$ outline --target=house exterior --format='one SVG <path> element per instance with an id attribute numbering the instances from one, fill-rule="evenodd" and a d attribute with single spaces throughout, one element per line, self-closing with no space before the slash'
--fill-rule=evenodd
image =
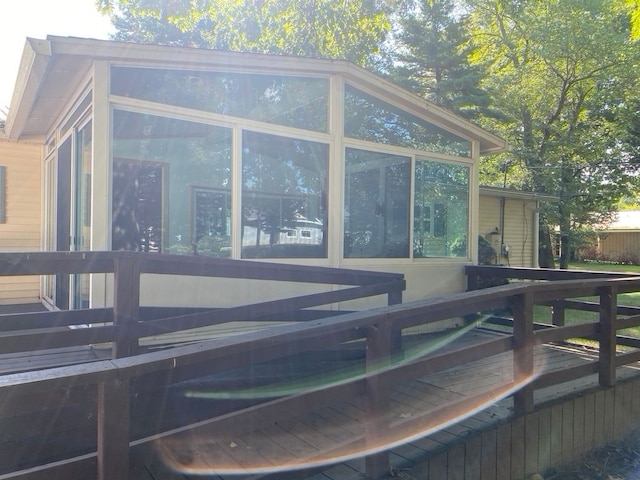
<path id="1" fill-rule="evenodd" d="M 615 220 L 604 228 L 600 229 L 596 232 L 595 246 L 595 256 L 599 259 L 628 263 L 638 264 L 640 260 L 640 210 L 627 210 L 618 212 Z"/>
<path id="2" fill-rule="evenodd" d="M 45 39 L 27 39 L 2 143 L 24 147 L 25 163 L 33 160 L 33 145 L 39 146 L 42 208 L 41 240 L 32 245 L 49 251 L 124 250 L 208 256 L 402 272 L 407 280 L 406 300 L 465 290 L 464 265 L 477 261 L 477 242 L 465 242 L 501 224 L 482 216 L 478 182 L 478 163 L 481 156 L 506 151 L 505 140 L 346 61 L 239 53 L 50 36 Z M 144 276 L 141 303 L 161 305 L 234 305 L 313 291 L 306 286 L 220 283 Z M 43 278 L 40 292 L 44 302 L 64 309 L 106 305 L 111 297 L 112 279 L 98 274 L 66 280 Z M 350 308 L 380 304 L 377 298 L 364 305 L 345 305 Z"/>
<path id="3" fill-rule="evenodd" d="M 492 246 L 496 252 L 495 263 L 509 266 L 535 268 L 539 268 L 539 207 L 541 202 L 552 202 L 557 201 L 557 197 L 537 193 L 517 191 L 510 189 L 481 186 L 479 200 L 479 235 L 483 236 Z"/>
<path id="4" fill-rule="evenodd" d="M 31 251 L 40 250 L 41 234 L 41 144 L 34 143 L 10 141 L 0 136 L 0 252 Z M 36 277 L 0 277 L 0 305 L 12 303 L 34 303 L 40 300 L 40 280 Z"/>

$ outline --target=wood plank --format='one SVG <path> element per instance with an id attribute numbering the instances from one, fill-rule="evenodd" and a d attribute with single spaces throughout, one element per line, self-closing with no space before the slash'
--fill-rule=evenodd
<path id="1" fill-rule="evenodd" d="M 640 379 L 633 380 L 633 398 L 632 409 L 633 429 L 640 428 Z"/>
<path id="2" fill-rule="evenodd" d="M 605 432 L 605 421 L 606 417 L 605 408 L 606 408 L 605 401 L 605 391 L 600 390 L 595 392 L 594 407 L 595 412 L 594 417 L 594 447 L 597 448 L 607 443 Z"/>
<path id="3" fill-rule="evenodd" d="M 580 460 L 586 452 L 585 445 L 585 401 L 583 396 L 580 396 L 573 399 L 574 414 L 573 427 L 574 431 L 573 442 L 574 459 L 576 462 Z"/>
<path id="4" fill-rule="evenodd" d="M 477 479 L 481 477 L 481 466 L 482 444 L 481 436 L 477 435 L 465 440 L 465 480 Z"/>
<path id="5" fill-rule="evenodd" d="M 497 473 L 497 434 L 495 430 L 487 430 L 481 434 L 481 475 L 480 480 L 495 480 Z"/>
<path id="6" fill-rule="evenodd" d="M 464 443 L 461 443 L 454 445 L 448 450 L 447 455 L 448 477 L 445 477 L 449 480 L 464 480 L 466 447 Z"/>
<path id="7" fill-rule="evenodd" d="M 496 446 L 498 454 L 496 468 L 496 480 L 512 480 L 511 471 L 511 451 L 512 447 L 511 430 L 511 425 L 509 422 L 498 427 L 496 434 Z"/>
<path id="8" fill-rule="evenodd" d="M 615 398 L 613 389 L 609 389 L 604 391 L 604 426 L 603 433 L 605 442 L 610 442 L 614 440 L 614 432 L 615 434 L 614 425 L 615 419 L 614 415 L 615 411 Z"/>
<path id="9" fill-rule="evenodd" d="M 595 433 L 594 429 L 595 419 L 595 394 L 591 392 L 584 396 L 584 446 L 585 452 L 592 451 L 595 447 Z"/>
<path id="10" fill-rule="evenodd" d="M 547 407 L 538 411 L 538 472 L 546 471 L 551 465 L 550 459 L 551 437 L 551 409 Z"/>
<path id="11" fill-rule="evenodd" d="M 525 465 L 525 445 L 523 440 L 525 431 L 524 417 L 517 417 L 512 421 L 511 428 L 511 479 L 519 479 L 524 477 Z"/>
<path id="12" fill-rule="evenodd" d="M 444 479 L 447 478 L 447 452 L 445 451 L 437 454 L 430 458 L 429 462 L 428 475 L 428 480 Z"/>
<path id="13" fill-rule="evenodd" d="M 566 465 L 572 464 L 575 460 L 574 443 L 574 410 L 573 401 L 569 401 L 562 404 L 562 458 L 562 463 Z"/>
<path id="14" fill-rule="evenodd" d="M 524 424 L 525 428 L 524 433 L 525 459 L 525 476 L 529 476 L 538 472 L 538 465 L 539 459 L 538 455 L 539 451 L 539 416 L 537 412 L 533 412 L 526 415 L 524 419 Z"/>

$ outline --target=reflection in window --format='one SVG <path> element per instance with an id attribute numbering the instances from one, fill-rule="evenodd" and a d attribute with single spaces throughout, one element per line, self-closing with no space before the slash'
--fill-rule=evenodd
<path id="1" fill-rule="evenodd" d="M 471 157 L 471 142 L 449 132 L 411 114 L 347 85 L 345 89 L 345 106 L 344 121 L 345 136 L 378 143 L 387 144 L 466 157 Z"/>
<path id="2" fill-rule="evenodd" d="M 163 165 L 153 162 L 145 162 L 114 158 L 113 167 L 113 197 L 119 201 L 113 210 L 112 249 L 158 253 L 162 251 L 163 241 L 163 217 L 162 204 L 163 186 L 165 175 Z"/>
<path id="3" fill-rule="evenodd" d="M 242 258 L 273 257 L 325 258 L 327 254 L 326 194 L 328 162 L 328 145 L 315 142 L 245 131 L 243 135 L 242 176 Z"/>
<path id="4" fill-rule="evenodd" d="M 221 72 L 192 71 L 130 67 L 111 67 L 111 93 L 140 99 L 277 124 L 316 131 L 326 132 L 328 127 L 328 80 L 323 78 L 298 77 Z"/>
<path id="5" fill-rule="evenodd" d="M 409 207 L 410 185 L 410 157 L 352 149 L 347 149 L 345 164 L 346 175 L 345 182 L 345 212 L 344 257 L 358 258 L 382 257 L 391 258 L 409 258 Z"/>
<path id="6" fill-rule="evenodd" d="M 231 129 L 179 120 L 116 110 L 114 114 L 113 153 L 113 183 L 112 206 L 113 210 L 112 245 L 113 250 L 126 250 L 191 254 L 203 251 L 210 255 L 228 255 L 228 249 L 221 248 L 229 243 L 229 230 L 221 234 L 213 228 L 207 230 L 205 223 L 216 216 L 210 210 L 219 207 L 212 198 L 201 197 L 198 206 L 194 202 L 194 187 L 231 194 Z M 195 205 L 198 209 L 196 216 L 201 215 L 203 220 L 188 215 Z M 196 227 L 200 222 L 201 227 L 196 234 Z M 214 245 L 221 245 L 216 251 Z"/>
<path id="7" fill-rule="evenodd" d="M 192 221 L 193 227 L 193 236 L 192 243 L 196 254 L 214 256 L 230 256 L 231 216 L 230 207 L 231 201 L 229 192 L 199 188 L 194 188 L 192 193 L 193 201 L 193 217 Z"/>
<path id="8" fill-rule="evenodd" d="M 416 159 L 415 174 L 414 224 L 413 257 L 464 257 L 468 255 L 466 243 L 466 238 L 468 226 L 469 170 L 466 166 L 419 159 Z"/>

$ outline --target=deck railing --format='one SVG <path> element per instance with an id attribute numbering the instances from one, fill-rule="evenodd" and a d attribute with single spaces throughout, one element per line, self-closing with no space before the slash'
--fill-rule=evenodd
<path id="1" fill-rule="evenodd" d="M 0 276 L 41 275 L 113 274 L 113 307 L 31 313 L 0 317 L 0 353 L 13 353 L 83 345 L 113 343 L 113 358 L 137 354 L 140 338 L 237 321 L 302 320 L 323 315 L 322 311 L 309 309 L 377 295 L 386 295 L 389 305 L 401 302 L 405 283 L 403 275 L 393 273 L 244 261 L 191 256 L 162 255 L 127 252 L 37 252 L 17 254 L 0 253 Z M 256 280 L 342 286 L 346 288 L 228 308 L 158 308 L 140 305 L 140 286 L 142 274 L 178 275 Z M 70 329 L 66 327 L 79 325 L 90 328 Z"/>
<path id="2" fill-rule="evenodd" d="M 160 431 L 143 438 L 132 438 L 130 419 L 132 397 L 139 380 L 151 378 L 177 381 L 200 377 L 320 349 L 361 341 L 366 343 L 366 373 L 345 381 L 288 395 L 229 414 L 213 417 L 190 427 L 195 436 L 202 430 L 215 426 L 217 432 L 252 429 L 350 398 L 366 397 L 369 413 L 377 420 L 368 425 L 364 439 L 353 440 L 371 442 L 383 431 L 387 439 L 400 441 L 420 418 L 394 419 L 372 415 L 385 409 L 393 386 L 412 378 L 418 378 L 505 352 L 512 352 L 514 376 L 504 387 L 504 392 L 513 392 L 516 415 L 533 411 L 535 390 L 596 373 L 603 387 L 616 383 L 616 368 L 640 360 L 640 350 L 617 350 L 617 330 L 640 325 L 640 314 L 617 315 L 617 294 L 640 291 L 640 278 L 597 278 L 588 279 L 521 283 L 384 307 L 301 323 L 293 323 L 231 337 L 101 362 L 0 377 L 0 398 L 15 399 L 85 386 L 96 387 L 97 447 L 95 452 L 0 477 L 26 479 L 73 478 L 126 479 L 132 463 L 144 462 L 149 443 L 177 435 L 185 429 Z M 403 331 L 408 335 L 418 327 L 453 318 L 479 319 L 482 312 L 512 312 L 512 329 L 503 335 L 452 351 L 433 352 L 397 362 L 396 332 Z M 599 361 L 564 370 L 534 375 L 534 347 L 575 337 L 590 337 L 599 343 Z M 599 320 L 581 324 L 561 326 L 534 321 L 534 305 L 594 295 L 598 298 Z M 440 408 L 442 415 L 492 401 L 497 392 L 490 390 Z M 388 454 L 379 452 L 366 457 L 367 473 L 375 478 L 386 474 L 389 466 Z"/>

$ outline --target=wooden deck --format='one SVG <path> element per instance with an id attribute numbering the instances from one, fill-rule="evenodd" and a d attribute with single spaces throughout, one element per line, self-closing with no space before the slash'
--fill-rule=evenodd
<path id="1" fill-rule="evenodd" d="M 365 434 L 376 422 L 367 416 L 365 401 L 361 398 L 338 403 L 274 422 L 241 425 L 234 423 L 235 414 L 203 422 L 197 428 L 159 437 L 152 450 L 146 447 L 136 450 L 132 464 L 129 478 L 138 480 L 213 480 L 268 479 L 353 480 L 365 478 L 365 457 L 372 447 L 364 443 Z M 473 433 L 490 429 L 506 421 L 513 413 L 513 397 L 502 398 L 503 390 L 511 385 L 514 364 L 511 352 L 507 352 L 434 374 L 411 380 L 395 387 L 388 407 L 384 409 L 385 422 L 399 428 L 395 437 L 381 435 L 380 446 L 389 446 L 392 467 L 396 473 L 412 467 Z M 208 401 L 206 395 L 237 384 L 237 380 L 215 377 L 181 386 L 156 402 L 167 404 L 161 415 L 188 417 L 208 403 L 213 408 L 227 408 L 232 411 L 238 403 L 231 391 L 225 400 L 213 395 Z M 346 363 L 342 354 L 334 363 L 326 358 L 316 365 L 308 358 L 295 358 L 290 365 L 277 364 L 258 367 L 250 374 L 260 377 L 270 376 L 277 379 L 270 388 L 283 388 L 304 378 L 323 377 L 326 371 L 343 372 L 355 363 L 359 369 L 363 356 L 362 345 L 353 345 L 352 361 Z M 81 363 L 103 359 L 111 353 L 103 348 L 72 348 L 28 354 L 4 355 L 0 364 L 5 370 L 26 371 L 41 367 Z M 548 344 L 535 347 L 535 369 L 537 373 L 558 371 L 598 360 L 597 350 L 568 344 Z M 416 335 L 404 339 L 405 348 L 430 348 L 436 343 L 444 343 L 439 352 L 463 348 L 502 334 L 482 328 L 475 328 L 447 343 L 436 334 Z M 540 404 L 597 387 L 599 376 L 595 375 L 536 391 L 535 402 Z M 640 364 L 622 367 L 617 375 L 620 380 L 640 375 Z M 443 412 L 456 404 L 460 406 L 459 418 L 443 418 Z M 251 393 L 258 396 L 263 382 L 258 378 Z M 468 403 L 470 399 L 484 396 L 484 404 Z M 177 345 L 185 339 L 178 335 Z M 163 418 L 168 424 L 172 418 Z"/>
<path id="2" fill-rule="evenodd" d="M 152 480 L 239 479 L 280 479 L 345 480 L 365 478 L 365 453 L 370 453 L 372 447 L 364 443 L 365 432 L 375 424 L 375 419 L 367 418 L 366 407 L 361 399 L 337 404 L 273 423 L 256 427 L 233 424 L 233 415 L 218 421 L 203 422 L 199 427 L 176 433 L 166 441 L 161 438 L 157 441 L 154 460 L 133 466 L 131 478 Z M 501 398 L 513 379 L 513 362 L 511 354 L 505 353 L 474 362 L 470 364 L 407 382 L 394 388 L 389 406 L 384 411 L 385 420 L 399 429 L 395 436 L 380 433 L 380 444 L 372 448 L 390 446 L 392 467 L 396 473 L 407 469 L 474 432 L 485 430 L 504 422 L 513 412 L 513 397 Z M 537 372 L 548 372 L 597 361 L 598 353 L 578 346 L 564 345 L 546 345 L 536 347 L 535 360 Z M 598 386 L 597 375 L 536 392 L 536 403 L 543 403 Z M 477 329 L 450 343 L 445 349 L 463 346 L 500 334 Z M 622 368 L 619 379 L 640 374 L 640 364 Z M 460 406 L 459 418 L 442 417 L 455 404 Z M 469 403 L 470 398 L 484 397 L 484 404 Z"/>
<path id="3" fill-rule="evenodd" d="M 601 425 L 623 424 L 631 399 L 640 397 L 640 381 L 615 385 L 639 370 L 640 340 L 622 335 L 626 328 L 640 326 L 640 309 L 617 305 L 617 294 L 640 291 L 640 278 L 576 278 L 547 282 L 528 282 L 401 304 L 404 279 L 393 275 L 214 260 L 163 258 L 147 255 L 95 252 L 81 256 L 52 254 L 0 255 L 0 270 L 7 274 L 114 273 L 114 308 L 3 315 L 0 338 L 4 375 L 0 375 L 0 479 L 42 480 L 76 478 L 124 479 L 337 479 L 385 477 L 390 467 L 397 472 L 428 460 L 430 480 L 442 478 L 442 466 L 454 465 L 450 452 L 462 446 L 472 467 L 488 458 L 496 465 L 511 451 L 528 451 L 524 422 L 536 416 L 536 405 L 594 387 L 607 395 L 613 385 L 622 395 L 598 399 L 596 410 L 611 419 Z M 138 292 L 142 273 L 295 281 L 348 285 L 343 289 L 226 308 L 189 309 L 140 306 Z M 325 306 L 362 297 L 386 295 L 388 306 L 337 315 Z M 517 458 L 501 477 L 487 473 L 483 478 L 522 478 L 551 464 Z M 575 415 L 567 410 L 567 421 L 555 413 L 553 425 L 561 418 L 563 443 L 581 435 L 579 429 L 573 430 Z M 224 332 L 213 341 L 199 341 L 204 329 L 232 329 L 240 321 L 249 331 L 241 335 Z M 598 312 L 596 320 L 564 325 L 564 310 Z M 598 352 L 566 344 L 568 338 L 585 338 L 599 346 Z M 442 321 L 461 326 L 438 335 L 430 328 Z M 535 318 L 535 305 L 554 307 L 550 318 Z M 512 427 L 522 435 L 501 438 L 499 447 L 496 433 Z M 253 331 L 257 323 L 276 320 L 287 324 Z M 488 322 L 507 334 L 480 328 L 476 321 Z M 540 419 L 540 428 L 549 431 L 550 422 Z M 523 278 L 527 271 L 505 273 Z M 482 442 L 470 443 L 481 432 Z M 582 425 L 587 423 L 585 400 Z M 581 301 L 594 296 L 597 302 Z"/>

